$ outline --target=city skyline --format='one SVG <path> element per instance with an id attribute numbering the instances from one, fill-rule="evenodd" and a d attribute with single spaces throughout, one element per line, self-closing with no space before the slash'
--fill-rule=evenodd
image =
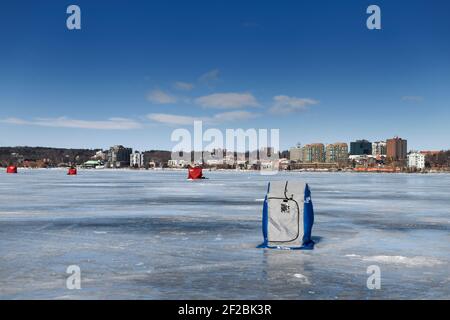
<path id="1" fill-rule="evenodd" d="M 386 151 L 388 141 L 398 139 L 408 142 L 406 153 L 415 152 L 432 152 L 448 151 L 449 149 L 434 149 L 434 150 L 422 148 L 411 148 L 407 139 L 403 139 L 402 137 L 395 136 L 384 140 L 380 139 L 374 141 L 363 139 L 357 139 L 354 141 L 342 141 L 326 142 L 318 141 L 302 143 L 298 142 L 296 144 L 277 150 L 281 152 L 289 151 L 296 148 L 300 149 L 306 146 L 317 145 L 323 145 L 324 147 L 331 146 L 347 145 L 349 155 L 356 154 L 354 155 L 363 154 L 371 155 L 378 154 L 386 154 L 386 152 L 381 152 L 380 150 Z M 1 147 L 23 147 L 40 148 L 40 147 L 52 149 L 52 148 L 61 149 L 73 149 L 96 150 L 106 150 L 111 147 L 120 146 L 124 146 L 130 149 L 141 152 L 148 151 L 163 151 L 174 152 L 176 149 L 152 148 L 145 147 L 141 148 L 137 148 L 129 145 L 125 145 L 116 143 L 105 147 L 83 147 L 77 148 L 66 146 L 51 146 L 41 145 L 37 146 L 25 145 L 16 145 L 0 146 Z M 364 142 L 370 144 L 371 148 L 370 152 L 365 152 L 367 151 L 353 153 L 351 147 L 353 143 L 359 143 Z M 195 152 L 207 152 L 217 150 L 228 150 L 225 146 L 222 148 L 216 148 L 210 149 L 204 148 Z M 260 147 L 253 149 L 249 149 L 247 144 L 246 147 L 245 152 L 252 152 L 264 149 L 266 147 Z M 232 151 L 237 152 L 236 148 Z M 192 148 L 190 152 L 194 152 Z M 205 142 L 204 146 L 208 144 Z M 248 140 L 248 137 L 244 138 Z M 373 152 L 372 150 L 378 150 Z"/>
<path id="2" fill-rule="evenodd" d="M 450 44 L 447 38 L 450 23 L 446 17 L 450 4 L 443 1 L 432 7 L 425 1 L 409 1 L 407 5 L 398 2 L 376 1 L 382 12 L 382 30 L 368 30 L 365 26 L 367 2 L 337 3 L 322 1 L 315 3 L 287 2 L 277 8 L 265 3 L 248 2 L 226 1 L 199 1 L 191 3 L 172 1 L 146 3 L 136 2 L 125 11 L 120 3 L 109 1 L 108 5 L 76 0 L 82 11 L 82 30 L 66 30 L 66 4 L 53 1 L 38 3 L 19 1 L 2 6 L 0 21 L 3 49 L 0 56 L 0 146 L 21 145 L 78 148 L 107 148 L 118 143 L 139 150 L 171 150 L 175 143 L 170 141 L 171 132 L 178 127 L 192 130 L 193 120 L 202 120 L 207 128 L 243 128 L 280 129 L 280 150 L 287 150 L 298 142 L 349 142 L 364 138 L 370 141 L 384 141 L 395 136 L 406 137 L 409 150 L 450 150 L 448 138 L 450 64 Z"/>

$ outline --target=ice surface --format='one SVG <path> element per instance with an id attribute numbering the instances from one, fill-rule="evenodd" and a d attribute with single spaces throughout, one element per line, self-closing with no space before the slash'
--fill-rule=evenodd
<path id="1" fill-rule="evenodd" d="M 187 181 L 185 171 L 80 170 L 78 176 L 67 176 L 63 170 L 22 170 L 16 175 L 0 174 L 0 299 L 42 298 L 85 299 L 212 299 L 216 298 L 267 299 L 385 299 L 450 299 L 450 175 L 319 173 L 281 173 L 275 176 L 263 176 L 256 173 L 205 171 L 210 180 Z M 254 248 L 261 242 L 261 208 L 268 180 L 302 179 L 310 184 L 316 215 L 313 237 L 317 243 L 315 251 L 279 251 Z M 67 290 L 66 285 L 66 267 L 77 264 L 81 269 L 81 290 Z M 381 290 L 369 290 L 366 286 L 369 265 L 378 265 L 381 270 Z"/>

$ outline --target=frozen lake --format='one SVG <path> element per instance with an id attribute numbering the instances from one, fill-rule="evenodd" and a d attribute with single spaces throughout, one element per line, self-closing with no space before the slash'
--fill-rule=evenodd
<path id="1" fill-rule="evenodd" d="M 80 171 L 78 176 L 67 176 L 63 170 L 20 170 L 18 175 L 6 175 L 3 169 L 0 175 L 0 299 L 289 299 L 450 299 L 450 174 L 411 175 L 397 174 L 309 173 L 281 173 L 275 176 L 262 176 L 257 173 L 219 172 L 204 172 L 210 180 L 186 181 L 186 172 L 164 171 Z M 312 251 L 286 251 L 255 249 L 262 242 L 261 225 L 261 208 L 268 180 L 300 179 L 310 184 L 316 217 L 313 232 L 317 247 Z M 66 285 L 66 267 L 77 264 L 81 269 L 81 290 L 67 290 Z M 366 286 L 369 265 L 378 265 L 381 271 L 381 290 L 369 290 Z"/>

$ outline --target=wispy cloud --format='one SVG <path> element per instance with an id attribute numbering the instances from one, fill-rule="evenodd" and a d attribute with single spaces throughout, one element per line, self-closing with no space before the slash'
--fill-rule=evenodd
<path id="1" fill-rule="evenodd" d="M 218 69 L 213 69 L 201 75 L 198 80 L 201 83 L 208 86 L 213 86 L 219 79 L 220 70 Z"/>
<path id="2" fill-rule="evenodd" d="M 174 83 L 174 87 L 179 90 L 185 91 L 189 91 L 193 89 L 194 88 L 194 84 L 186 82 L 178 81 Z"/>
<path id="3" fill-rule="evenodd" d="M 217 124 L 225 122 L 242 121 L 255 118 L 259 116 L 259 114 L 246 111 L 238 110 L 240 111 L 235 111 L 220 113 L 214 115 L 209 117 L 206 116 L 202 117 L 198 117 L 181 115 L 162 113 L 156 113 L 148 114 L 147 117 L 149 119 L 156 122 L 169 125 L 191 125 L 195 121 L 202 121 L 208 124 Z"/>
<path id="4" fill-rule="evenodd" d="M 153 121 L 160 123 L 171 125 L 189 125 L 198 120 L 205 120 L 204 118 L 200 118 L 189 116 L 171 114 L 161 113 L 153 113 L 147 115 L 147 118 Z"/>
<path id="5" fill-rule="evenodd" d="M 56 118 L 36 118 L 31 120 L 27 120 L 18 118 L 9 118 L 0 120 L 0 122 L 9 124 L 22 125 L 30 125 L 48 127 L 71 128 L 86 129 L 109 130 L 125 130 L 138 129 L 142 127 L 142 124 L 134 120 L 125 118 L 110 118 L 106 120 L 94 121 L 96 120 L 88 120 L 72 119 L 65 117 L 60 117 Z"/>
<path id="6" fill-rule="evenodd" d="M 269 111 L 274 114 L 280 114 L 284 115 L 302 111 L 307 109 L 308 106 L 315 105 L 319 103 L 319 101 L 313 99 L 307 98 L 303 98 L 291 97 L 284 95 L 278 95 L 273 98 L 274 102 L 273 106 L 271 107 Z"/>
<path id="7" fill-rule="evenodd" d="M 157 89 L 150 92 L 147 97 L 147 100 L 153 103 L 160 104 L 169 104 L 177 102 L 177 98 L 174 96 L 159 89 Z"/>
<path id="8" fill-rule="evenodd" d="M 241 110 L 237 111 L 233 111 L 216 114 L 212 119 L 213 123 L 214 121 L 219 122 L 223 122 L 228 121 L 226 122 L 236 121 L 247 120 L 255 118 L 261 115 L 260 114 Z"/>
<path id="9" fill-rule="evenodd" d="M 205 108 L 224 109 L 233 109 L 245 107 L 255 107 L 260 106 L 256 99 L 252 94 L 248 93 L 216 93 L 209 95 L 200 97 L 195 99 L 195 103 Z"/>
<path id="10" fill-rule="evenodd" d="M 402 99 L 403 101 L 416 102 L 420 102 L 424 100 L 425 99 L 421 96 L 403 96 Z"/>

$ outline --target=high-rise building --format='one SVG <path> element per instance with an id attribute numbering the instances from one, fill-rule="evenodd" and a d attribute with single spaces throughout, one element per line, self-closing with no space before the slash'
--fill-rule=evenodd
<path id="1" fill-rule="evenodd" d="M 312 163 L 324 163 L 325 161 L 325 149 L 324 144 L 320 143 L 315 143 L 311 144 L 308 144 L 303 147 L 303 162 Z"/>
<path id="2" fill-rule="evenodd" d="M 383 141 L 372 142 L 372 154 L 373 156 L 386 155 L 386 143 L 387 142 Z"/>
<path id="3" fill-rule="evenodd" d="M 388 160 L 393 161 L 405 161 L 407 158 L 407 140 L 402 139 L 398 137 L 394 137 L 393 139 L 387 139 L 386 144 L 386 155 Z"/>
<path id="4" fill-rule="evenodd" d="M 348 144 L 346 143 L 336 143 L 332 144 L 328 144 L 326 148 L 326 162 L 329 163 L 339 163 L 343 164 L 348 162 Z"/>
<path id="5" fill-rule="evenodd" d="M 130 154 L 130 166 L 136 168 L 140 168 L 144 166 L 144 154 L 138 151 L 136 151 Z"/>
<path id="6" fill-rule="evenodd" d="M 289 157 L 291 161 L 300 162 L 304 161 L 303 160 L 303 151 L 301 146 L 299 145 L 295 146 L 297 147 L 292 147 L 289 151 Z"/>
<path id="7" fill-rule="evenodd" d="M 358 141 L 351 142 L 350 145 L 350 154 L 353 155 L 371 155 L 372 153 L 372 143 L 366 140 L 356 140 Z"/>
<path id="8" fill-rule="evenodd" d="M 117 145 L 112 147 L 111 147 L 108 153 L 108 163 L 109 167 L 115 168 L 122 167 L 126 167 L 130 166 L 130 156 L 132 153 L 132 149 L 130 148 L 126 148 L 121 145 Z"/>

